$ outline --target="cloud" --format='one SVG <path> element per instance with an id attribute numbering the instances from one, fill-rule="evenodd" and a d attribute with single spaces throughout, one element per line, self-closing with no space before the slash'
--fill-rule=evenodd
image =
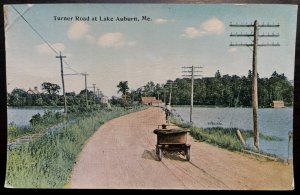
<path id="1" fill-rule="evenodd" d="M 69 39 L 74 40 L 76 40 L 84 38 L 86 36 L 90 29 L 90 26 L 84 22 L 80 21 L 75 21 L 77 22 L 73 22 L 70 26 L 68 31 L 68 35 Z"/>
<path id="2" fill-rule="evenodd" d="M 228 52 L 236 52 L 237 50 L 237 48 L 233 47 L 229 49 Z"/>
<path id="3" fill-rule="evenodd" d="M 204 31 L 205 31 L 212 34 L 219 34 L 217 35 L 224 33 L 224 28 L 225 30 L 224 23 L 222 21 L 214 17 L 215 18 L 210 19 L 206 21 L 202 24 Z"/>
<path id="4" fill-rule="evenodd" d="M 159 18 L 155 20 L 154 23 L 157 24 L 163 24 L 168 23 L 168 20 L 167 19 Z"/>
<path id="5" fill-rule="evenodd" d="M 161 18 L 158 18 L 154 20 L 154 23 L 157 24 L 164 24 L 172 22 L 175 22 L 175 20 L 169 20 Z"/>
<path id="6" fill-rule="evenodd" d="M 38 45 L 37 44 L 36 49 L 39 53 L 44 54 L 53 55 L 54 53 L 54 52 L 45 42 L 44 44 Z M 62 43 L 54 43 L 56 44 L 51 44 L 51 47 L 55 49 L 56 51 L 61 52 L 59 51 L 63 52 L 67 49 L 66 48 L 64 44 Z"/>
<path id="7" fill-rule="evenodd" d="M 201 28 L 197 28 L 192 26 L 185 29 L 183 34 L 181 36 L 189 38 L 195 38 L 214 34 L 219 35 L 224 33 L 224 28 L 225 30 L 224 23 L 215 17 L 205 21 L 201 26 Z"/>
<path id="8" fill-rule="evenodd" d="M 129 46 L 133 46 L 137 43 L 133 41 L 127 42 L 126 42 L 123 34 L 119 32 L 111 32 L 103 35 L 98 38 L 97 44 L 105 48 L 110 48 L 108 47 L 116 48 L 120 48 L 126 45 Z"/>
<path id="9" fill-rule="evenodd" d="M 184 34 L 182 34 L 182 36 L 190 38 L 194 38 L 202 36 L 206 34 L 206 32 L 197 30 L 195 27 L 188 27 L 184 30 Z"/>

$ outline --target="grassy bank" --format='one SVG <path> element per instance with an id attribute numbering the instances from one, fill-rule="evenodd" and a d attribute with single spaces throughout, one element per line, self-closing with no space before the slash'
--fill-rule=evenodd
<path id="1" fill-rule="evenodd" d="M 181 127 L 190 129 L 190 135 L 197 140 L 206 142 L 210 144 L 214 145 L 233 151 L 241 151 L 245 149 L 239 140 L 236 131 L 237 133 L 237 128 L 223 128 L 219 127 L 207 128 L 203 128 L 194 126 L 188 123 L 184 123 L 176 117 L 172 117 L 171 122 Z M 281 141 L 281 139 L 277 137 L 273 136 L 270 136 L 260 133 L 260 139 L 262 139 L 270 141 Z M 245 140 L 251 137 L 253 137 L 253 132 L 249 130 L 245 130 L 240 132 Z M 259 153 L 266 154 L 262 152 L 261 152 Z M 273 156 L 275 155 L 271 155 L 269 156 Z M 247 148 L 250 150 L 252 149 Z"/>
<path id="2" fill-rule="evenodd" d="M 76 158 L 82 149 L 86 140 L 91 136 L 100 125 L 111 119 L 133 112 L 143 109 L 143 108 L 126 109 L 122 108 L 114 108 L 111 110 L 102 110 L 86 113 L 76 119 L 76 122 L 71 123 L 56 131 L 46 134 L 42 137 L 8 151 L 7 160 L 6 182 L 10 185 L 20 188 L 62 188 L 67 182 L 72 170 Z"/>
<path id="3" fill-rule="evenodd" d="M 16 139 L 22 136 L 27 135 L 38 133 L 41 133 L 48 128 L 57 124 L 68 121 L 69 120 L 65 118 L 62 113 L 53 111 L 54 110 L 48 110 L 42 115 L 38 114 L 34 115 L 30 121 L 30 125 L 26 126 L 20 127 L 13 123 L 8 124 L 8 142 L 14 141 Z"/>

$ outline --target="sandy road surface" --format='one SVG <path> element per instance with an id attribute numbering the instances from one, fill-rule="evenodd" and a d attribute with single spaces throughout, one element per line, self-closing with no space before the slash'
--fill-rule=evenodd
<path id="1" fill-rule="evenodd" d="M 162 161 L 157 161 L 155 153 L 156 136 L 153 132 L 157 125 L 164 123 L 164 112 L 159 108 L 152 107 L 142 111 L 131 114 L 112 120 L 101 126 L 93 136 L 88 141 L 80 155 L 73 171 L 69 186 L 71 188 L 112 189 L 180 189 L 292 189 L 292 177 L 293 171 L 292 166 L 280 163 L 260 160 L 255 159 L 252 157 L 232 152 L 200 142 L 195 142 L 192 137 L 188 137 L 188 141 L 191 145 L 191 162 L 186 161 L 184 157 L 172 154 L 164 154 Z"/>

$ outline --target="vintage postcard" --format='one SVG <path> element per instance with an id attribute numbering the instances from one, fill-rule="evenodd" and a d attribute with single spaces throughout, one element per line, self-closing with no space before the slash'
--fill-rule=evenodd
<path id="1" fill-rule="evenodd" d="M 129 189 L 180 189 L 213 190 L 294 190 L 293 145 L 294 68 L 297 13 L 297 5 L 279 4 L 9 4 L 3 6 L 5 19 L 5 49 L 6 55 L 8 136 L 5 188 Z"/>

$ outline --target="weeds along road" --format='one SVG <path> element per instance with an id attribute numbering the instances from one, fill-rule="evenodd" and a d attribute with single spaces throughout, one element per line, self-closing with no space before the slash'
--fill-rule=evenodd
<path id="1" fill-rule="evenodd" d="M 68 187 L 73 188 L 112 189 L 274 189 L 292 189 L 293 173 L 293 169 L 291 165 L 275 162 L 260 160 L 250 156 L 228 151 L 202 142 L 196 142 L 189 135 L 187 143 L 191 144 L 191 158 L 190 162 L 186 161 L 185 157 L 173 154 L 164 154 L 162 160 L 158 162 L 155 153 L 156 135 L 152 132 L 160 124 L 164 124 L 164 112 L 159 108 L 155 107 L 151 107 L 145 110 L 120 117 L 112 120 L 102 125 L 88 141 L 77 160 Z"/>

